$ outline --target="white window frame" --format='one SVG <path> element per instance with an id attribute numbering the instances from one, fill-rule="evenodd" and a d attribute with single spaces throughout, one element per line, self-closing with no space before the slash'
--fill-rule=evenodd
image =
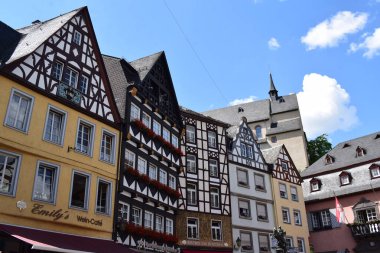
<path id="1" fill-rule="evenodd" d="M 149 229 L 153 230 L 154 219 L 154 215 L 153 213 L 146 210 L 145 209 L 144 216 L 144 227 Z M 147 218 L 150 217 L 150 219 Z M 150 224 L 147 224 L 148 223 Z"/>
<path id="2" fill-rule="evenodd" d="M 94 135 L 96 130 L 95 125 L 87 121 L 82 119 L 78 119 L 77 130 L 77 132 L 75 142 L 75 151 L 81 154 L 87 155 L 91 157 L 93 156 L 93 151 Z M 89 127 L 91 132 L 89 134 L 88 144 L 88 148 L 87 152 L 82 151 L 80 147 L 79 149 L 78 146 L 79 129 L 82 124 L 86 126 L 87 127 Z M 82 137 L 82 143 L 83 141 L 83 135 Z M 82 147 L 82 144 L 81 145 Z"/>
<path id="3" fill-rule="evenodd" d="M 76 30 L 74 30 L 72 41 L 74 43 L 78 45 L 81 45 L 82 34 Z"/>
<path id="4" fill-rule="evenodd" d="M 157 180 L 158 169 L 157 166 L 151 163 L 149 163 L 149 178 L 156 180 Z"/>
<path id="5" fill-rule="evenodd" d="M 222 241 L 223 236 L 222 233 L 222 221 L 220 220 L 211 220 L 211 237 L 212 241 Z M 218 236 L 219 234 L 219 238 Z"/>
<path id="6" fill-rule="evenodd" d="M 257 139 L 261 139 L 263 138 L 262 131 L 262 127 L 259 125 L 258 124 L 255 128 L 256 137 Z"/>
<path id="7" fill-rule="evenodd" d="M 131 101 L 130 114 L 130 121 L 136 120 L 140 120 L 140 108 L 132 102 Z"/>
<path id="8" fill-rule="evenodd" d="M 109 181 L 102 178 L 98 178 L 97 181 L 96 197 L 95 212 L 99 214 L 108 215 L 112 214 L 111 213 L 112 207 L 112 182 Z M 107 194 L 105 206 L 105 211 L 101 211 L 100 212 L 98 203 L 99 187 L 99 183 L 101 182 L 108 185 L 107 191 L 106 195 Z"/>
<path id="9" fill-rule="evenodd" d="M 176 177 L 170 174 L 169 175 L 169 182 L 168 180 L 169 184 L 168 182 L 169 187 L 175 190 L 176 190 Z"/>
<path id="10" fill-rule="evenodd" d="M 243 169 L 237 168 L 236 172 L 237 176 L 238 187 L 239 186 L 249 188 L 249 178 L 248 171 Z M 241 180 L 239 182 L 239 172 L 242 173 L 246 174 L 245 175 L 246 181 L 246 183 Z M 244 174 L 240 174 L 242 175 Z"/>
<path id="11" fill-rule="evenodd" d="M 238 199 L 239 216 L 240 218 L 247 219 L 251 219 L 252 216 L 251 211 L 250 200 L 244 199 Z M 247 210 L 247 214 L 246 215 L 242 215 L 242 210 L 240 209 L 245 209 Z M 243 208 L 242 205 L 244 202 L 247 206 L 247 208 Z"/>
<path id="12" fill-rule="evenodd" d="M 142 209 L 140 208 L 136 208 L 138 207 L 133 206 L 131 210 L 132 212 L 131 211 L 132 217 L 132 223 L 136 225 L 141 226 L 142 224 Z M 136 222 L 136 218 L 134 217 L 137 217 L 138 218 L 138 222 Z M 139 215 L 136 215 L 137 214 Z"/>
<path id="13" fill-rule="evenodd" d="M 74 170 L 72 172 L 71 181 L 69 205 L 69 208 L 79 209 L 80 210 L 88 210 L 89 202 L 89 196 L 90 192 L 89 192 L 91 185 L 91 175 L 80 171 Z M 74 175 L 77 174 L 81 176 L 86 178 L 86 187 L 84 199 L 84 207 L 76 206 L 72 204 L 73 185 L 74 181 Z"/>
<path id="14" fill-rule="evenodd" d="M 78 79 L 79 81 L 79 75 L 78 71 L 74 70 L 72 67 L 68 67 L 68 65 L 65 70 L 64 72 L 63 70 L 63 75 L 64 81 L 66 81 L 65 76 L 66 78 L 66 73 L 69 73 L 69 78 L 68 83 L 64 83 L 70 87 L 72 87 L 76 89 L 77 89 Z M 72 84 L 72 78 L 75 77 L 73 74 L 74 72 L 76 75 L 75 81 L 76 82 Z"/>
<path id="15" fill-rule="evenodd" d="M 293 212 L 294 224 L 297 225 L 302 226 L 302 222 L 301 211 L 296 209 L 294 209 Z M 296 215 L 297 216 L 298 214 L 298 221 L 297 219 Z"/>
<path id="16" fill-rule="evenodd" d="M 167 128 L 163 127 L 163 133 L 162 135 L 163 139 L 170 143 L 170 132 Z"/>
<path id="17" fill-rule="evenodd" d="M 58 80 L 61 81 L 62 79 L 63 72 L 64 68 L 64 64 L 60 61 L 57 61 L 53 62 L 51 75 L 52 77 L 53 78 Z M 60 72 L 60 75 L 58 79 L 55 73 L 53 73 L 55 68 L 55 66 L 61 66 L 58 68 Z"/>
<path id="18" fill-rule="evenodd" d="M 211 208 L 217 209 L 220 208 L 220 192 L 219 188 L 214 186 L 210 186 L 210 204 Z"/>
<path id="19" fill-rule="evenodd" d="M 83 94 L 87 94 L 89 79 L 90 78 L 82 74 L 79 79 L 78 88 L 79 91 Z M 84 85 L 84 89 L 83 91 L 83 87 Z"/>
<path id="20" fill-rule="evenodd" d="M 207 131 L 207 135 L 208 147 L 213 148 L 217 148 L 217 133 L 213 131 Z"/>
<path id="21" fill-rule="evenodd" d="M 305 250 L 305 242 L 303 238 L 297 238 L 297 245 L 298 251 L 299 253 L 303 253 L 307 252 Z M 302 248 L 300 251 L 300 244 Z"/>
<path id="22" fill-rule="evenodd" d="M 254 173 L 255 189 L 259 191 L 266 191 L 265 180 L 265 176 L 257 173 Z M 259 178 L 262 179 L 262 187 L 259 183 Z"/>
<path id="23" fill-rule="evenodd" d="M 248 145 L 247 143 L 246 147 L 247 145 L 247 157 L 253 159 L 254 158 L 253 151 L 253 146 L 252 145 Z"/>
<path id="24" fill-rule="evenodd" d="M 119 207 L 118 214 L 119 212 L 118 216 L 119 220 L 123 222 L 129 222 L 130 206 L 130 205 L 124 202 L 119 202 Z"/>
<path id="25" fill-rule="evenodd" d="M 164 233 L 164 217 L 160 215 L 156 215 L 155 220 L 155 229 L 157 232 Z"/>
<path id="26" fill-rule="evenodd" d="M 289 167 L 287 162 L 286 161 L 282 161 L 281 164 L 282 172 L 286 172 L 284 171 L 288 172 L 289 171 Z"/>
<path id="27" fill-rule="evenodd" d="M 36 201 L 39 201 L 56 204 L 56 197 L 58 186 L 58 182 L 59 176 L 60 166 L 58 165 L 43 161 L 37 161 L 37 165 L 35 173 L 35 178 L 34 182 L 32 199 Z M 36 196 L 37 186 L 39 179 L 38 180 L 39 175 L 39 171 L 40 167 L 50 169 L 54 170 L 53 175 L 51 190 L 52 192 L 50 193 L 51 195 L 49 199 L 45 199 L 41 197 Z M 43 176 L 44 178 L 42 183 L 44 186 L 45 180 L 45 176 L 46 176 L 45 172 Z M 39 194 L 44 194 L 44 189 L 43 185 L 41 189 L 43 191 Z"/>
<path id="28" fill-rule="evenodd" d="M 14 171 L 12 179 L 10 183 L 9 191 L 5 192 L 6 191 L 2 191 L 4 182 L 5 172 L 4 174 L 5 169 L 4 167 L 6 163 L 6 162 L 3 164 L 3 171 L 1 175 L 0 173 L 0 195 L 15 196 L 17 187 L 18 179 L 22 157 L 20 155 L 0 149 L 0 155 L 2 155 L 6 157 L 6 161 L 10 158 L 8 157 L 11 157 L 15 159 L 17 164 L 15 164 L 14 169 Z"/>
<path id="29" fill-rule="evenodd" d="M 293 244 L 294 246 L 293 242 L 293 238 L 291 237 L 285 237 L 286 244 L 288 248 L 293 248 Z"/>
<path id="30" fill-rule="evenodd" d="M 288 198 L 287 189 L 287 188 L 286 184 L 279 183 L 279 187 L 280 197 L 286 199 Z"/>
<path id="31" fill-rule="evenodd" d="M 187 172 L 194 173 L 198 172 L 197 171 L 196 160 L 196 156 L 192 154 L 187 154 L 186 159 L 186 164 Z M 191 159 L 188 158 L 192 157 L 191 158 Z"/>
<path id="32" fill-rule="evenodd" d="M 167 172 L 165 170 L 161 169 L 159 169 L 159 182 L 165 185 L 167 185 Z"/>
<path id="33" fill-rule="evenodd" d="M 66 128 L 67 116 L 67 112 L 57 108 L 57 107 L 50 105 L 48 105 L 48 108 L 45 120 L 45 125 L 43 135 L 43 140 L 56 145 L 63 146 Z M 60 133 L 59 140 L 60 141 L 56 142 L 50 139 L 53 138 L 51 136 L 48 140 L 46 137 L 48 125 L 49 116 L 51 111 L 56 114 L 60 115 L 62 118 L 62 120 L 60 128 Z M 51 130 L 52 131 L 53 131 L 53 127 L 54 123 L 52 122 Z M 50 136 L 53 134 L 52 133 L 51 131 L 50 135 Z"/>
<path id="34" fill-rule="evenodd" d="M 217 177 L 219 176 L 218 161 L 219 160 L 213 159 L 209 159 L 209 172 L 211 177 Z"/>
<path id="35" fill-rule="evenodd" d="M 153 119 L 153 132 L 158 135 L 161 135 L 161 124 L 157 122 L 157 121 Z"/>
<path id="36" fill-rule="evenodd" d="M 166 218 L 165 230 L 166 234 L 174 235 L 173 234 L 173 220 L 168 218 Z"/>
<path id="37" fill-rule="evenodd" d="M 105 129 L 102 129 L 102 135 L 100 149 L 100 154 L 99 156 L 101 161 L 102 161 L 113 164 L 115 163 L 115 153 L 117 145 L 116 142 L 116 134 L 109 131 Z M 107 159 L 104 153 L 104 136 L 106 136 L 110 137 L 112 142 L 111 144 L 111 148 L 109 156 L 109 159 Z"/>
<path id="38" fill-rule="evenodd" d="M 142 113 L 142 118 L 141 116 L 142 122 L 146 127 L 151 128 L 151 118 L 144 110 Z"/>
<path id="39" fill-rule="evenodd" d="M 340 182 L 342 186 L 345 185 L 351 184 L 350 183 L 350 176 L 348 174 L 344 174 L 340 176 Z"/>
<path id="40" fill-rule="evenodd" d="M 193 143 L 195 143 L 196 138 L 195 137 L 195 126 L 191 125 L 186 125 L 186 142 Z"/>
<path id="41" fill-rule="evenodd" d="M 246 144 L 244 143 L 240 143 L 241 156 L 243 157 L 247 157 L 247 155 Z"/>
<path id="42" fill-rule="evenodd" d="M 131 151 L 127 149 L 125 149 L 125 163 L 129 166 L 133 168 L 135 168 L 136 158 L 136 154 Z"/>
<path id="43" fill-rule="evenodd" d="M 290 224 L 291 224 L 290 213 L 289 208 L 283 207 L 281 209 L 282 219 L 283 223 Z M 286 213 L 286 220 L 284 214 Z"/>
<path id="44" fill-rule="evenodd" d="M 187 220 L 187 238 L 190 239 L 199 239 L 199 220 L 198 218 L 188 217 Z M 191 220 L 195 221 L 195 224 L 189 224 L 189 221 Z M 189 236 L 189 228 L 191 228 L 192 234 L 191 232 Z M 195 228 L 195 236 L 193 235 L 193 231 Z"/>
<path id="45" fill-rule="evenodd" d="M 373 167 L 375 168 L 370 168 L 371 178 L 379 178 L 380 176 L 380 167 Z"/>
<path id="46" fill-rule="evenodd" d="M 178 141 L 178 137 L 173 134 L 172 135 L 172 145 L 176 148 L 180 147 L 179 146 Z"/>
<path id="47" fill-rule="evenodd" d="M 196 206 L 197 204 L 197 187 L 196 183 L 188 183 L 186 188 L 187 192 L 187 196 L 186 194 L 187 200 L 187 204 L 192 206 Z M 194 186 L 194 188 L 190 188 L 189 186 Z"/>
<path id="48" fill-rule="evenodd" d="M 262 203 L 256 202 L 257 218 L 258 221 L 268 221 L 268 214 L 267 205 L 264 203 Z M 265 211 L 265 215 L 263 216 L 264 215 L 259 215 L 259 206 L 263 207 Z"/>
<path id="49" fill-rule="evenodd" d="M 294 201 L 299 201 L 297 188 L 294 186 L 290 186 L 291 200 Z"/>
<path id="50" fill-rule="evenodd" d="M 137 169 L 140 174 L 146 174 L 147 170 L 147 161 L 144 159 L 140 157 L 138 157 Z M 145 164 L 144 165 L 144 166 L 141 165 Z"/>
<path id="51" fill-rule="evenodd" d="M 27 134 L 29 129 L 30 122 L 31 120 L 34 103 L 34 97 L 19 90 L 12 88 L 10 97 L 9 98 L 7 110 L 6 115 L 4 121 L 4 125 L 13 129 Z M 19 115 L 20 105 L 20 100 L 17 106 L 16 116 L 13 125 L 9 124 L 8 121 L 9 116 L 10 118 L 12 99 L 14 95 L 18 96 L 22 99 L 28 100 L 28 104 L 23 123 L 23 127 L 19 129 L 16 125 L 17 119 Z"/>

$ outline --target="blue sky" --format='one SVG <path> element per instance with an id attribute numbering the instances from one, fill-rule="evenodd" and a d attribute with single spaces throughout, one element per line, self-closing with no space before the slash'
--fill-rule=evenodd
<path id="1" fill-rule="evenodd" d="M 275 84 L 281 96 L 293 93 L 298 94 L 304 126 L 308 139 L 327 132 L 333 144 L 380 130 L 379 96 L 380 92 L 380 0 L 355 1 L 351 0 L 300 1 L 290 0 L 241 0 L 237 1 L 217 0 L 200 0 L 186 1 L 164 0 L 84 1 L 48 1 L 4 1 L 0 10 L 1 20 L 15 29 L 29 24 L 36 19 L 45 20 L 82 6 L 88 6 L 96 34 L 102 53 L 132 60 L 163 50 L 167 56 L 172 77 L 180 104 L 199 112 L 224 107 L 233 102 L 268 98 L 269 80 L 269 72 L 272 73 Z"/>

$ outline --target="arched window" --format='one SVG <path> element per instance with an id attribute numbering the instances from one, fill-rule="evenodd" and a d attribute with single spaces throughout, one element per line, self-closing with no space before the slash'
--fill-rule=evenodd
<path id="1" fill-rule="evenodd" d="M 255 130 L 257 139 L 261 139 L 262 137 L 262 130 L 261 125 L 260 127 L 259 125 L 255 127 Z"/>

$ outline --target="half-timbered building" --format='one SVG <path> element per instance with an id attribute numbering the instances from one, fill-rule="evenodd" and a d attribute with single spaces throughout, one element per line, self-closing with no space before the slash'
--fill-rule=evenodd
<path id="1" fill-rule="evenodd" d="M 87 8 L 84 7 L 43 22 L 36 19 L 30 26 L 15 30 L 0 21 L 0 119 L 2 123 L 0 129 L 0 252 L 35 252 L 39 250 L 61 252 L 85 251 L 96 252 L 120 252 L 120 247 L 111 241 L 113 228 L 113 218 L 118 162 L 119 125 L 120 119 L 110 86 Z M 102 238 L 107 240 L 93 239 Z"/>
<path id="2" fill-rule="evenodd" d="M 226 130 L 228 125 L 224 123 L 182 107 L 181 114 L 185 131 L 185 135 L 183 135 L 181 140 L 183 153 L 182 162 L 185 166 L 179 176 L 180 198 L 178 204 L 177 224 L 181 224 L 177 229 L 177 234 L 180 246 L 183 252 L 196 252 L 196 250 L 207 250 L 212 252 L 225 251 L 232 252 L 231 215 L 228 163 L 226 136 Z"/>
<path id="3" fill-rule="evenodd" d="M 182 130 L 182 125 L 179 108 L 164 51 L 155 54 L 130 62 L 123 59 L 107 56 L 103 56 L 119 110 L 123 118 L 123 125 L 121 155 L 121 170 L 118 200 L 117 239 L 120 243 L 139 249 L 152 250 L 159 250 L 165 252 L 171 252 L 176 250 L 175 246 L 177 242 L 175 235 L 176 230 L 175 215 L 177 210 L 179 194 L 177 190 L 178 175 L 181 165 L 180 135 Z"/>
<path id="4" fill-rule="evenodd" d="M 306 212 L 301 183 L 302 183 L 302 179 L 289 154 L 284 144 L 279 146 L 264 150 L 262 152 L 270 170 L 272 171 L 272 188 L 275 212 L 275 218 L 276 226 L 281 226 L 286 232 L 286 239 L 288 250 L 303 253 L 309 252 L 309 236 Z"/>
<path id="5" fill-rule="evenodd" d="M 275 223 L 273 212 L 273 204 L 272 189 L 270 177 L 270 172 L 259 148 L 253 136 L 252 131 L 247 124 L 247 120 L 243 117 L 239 125 L 228 128 L 227 131 L 229 139 L 228 148 L 228 156 L 231 199 L 232 227 L 232 231 L 234 246 L 234 252 L 271 252 L 270 239 L 269 234 L 271 233 Z"/>

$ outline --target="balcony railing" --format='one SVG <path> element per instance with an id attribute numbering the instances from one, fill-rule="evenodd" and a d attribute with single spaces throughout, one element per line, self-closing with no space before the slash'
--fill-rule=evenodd
<path id="1" fill-rule="evenodd" d="M 351 229 L 352 233 L 354 237 L 361 237 L 376 236 L 380 236 L 380 220 L 376 220 L 378 221 L 372 221 L 362 224 L 349 224 L 349 226 Z"/>
<path id="2" fill-rule="evenodd" d="M 60 82 L 58 86 L 57 93 L 57 95 L 67 99 L 68 100 L 76 104 L 80 104 L 82 95 L 80 91 L 79 91 L 73 87 L 66 84 L 62 82 Z"/>

